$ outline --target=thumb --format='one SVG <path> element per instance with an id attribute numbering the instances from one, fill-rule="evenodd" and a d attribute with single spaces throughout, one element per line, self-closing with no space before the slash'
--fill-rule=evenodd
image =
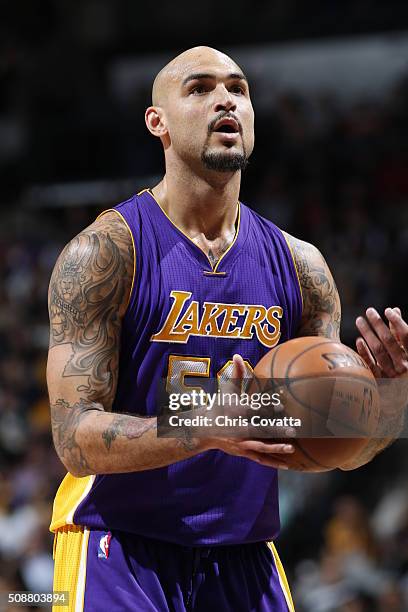
<path id="1" fill-rule="evenodd" d="M 243 359 L 241 355 L 237 354 L 234 354 L 233 359 L 233 371 L 232 378 L 235 380 L 239 381 L 243 379 L 245 374 L 245 364 Z"/>
<path id="2" fill-rule="evenodd" d="M 232 361 L 233 361 L 232 373 L 230 369 L 230 376 L 227 378 L 223 378 L 219 385 L 222 393 L 241 393 L 242 381 L 244 377 L 245 373 L 245 364 L 243 358 L 238 354 L 234 354 Z"/>

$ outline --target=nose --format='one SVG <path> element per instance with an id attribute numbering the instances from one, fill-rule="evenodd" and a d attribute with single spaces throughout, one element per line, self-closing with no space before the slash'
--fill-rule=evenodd
<path id="1" fill-rule="evenodd" d="M 236 108 L 236 103 L 234 98 L 230 91 L 222 84 L 217 90 L 217 94 L 216 99 L 214 106 L 214 111 L 219 112 L 224 110 L 229 111 L 234 111 Z"/>

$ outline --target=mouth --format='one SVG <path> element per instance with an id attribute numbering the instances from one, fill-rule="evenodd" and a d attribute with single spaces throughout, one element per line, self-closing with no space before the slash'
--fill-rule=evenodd
<path id="1" fill-rule="evenodd" d="M 213 129 L 214 132 L 228 134 L 238 134 L 240 130 L 240 126 L 236 120 L 232 118 L 224 118 L 216 123 Z"/>

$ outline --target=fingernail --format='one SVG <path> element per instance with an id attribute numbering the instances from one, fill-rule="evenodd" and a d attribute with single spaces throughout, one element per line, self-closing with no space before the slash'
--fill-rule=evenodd
<path id="1" fill-rule="evenodd" d="M 286 453 L 293 453 L 295 449 L 294 448 L 292 445 L 286 445 L 283 447 L 283 451 Z"/>

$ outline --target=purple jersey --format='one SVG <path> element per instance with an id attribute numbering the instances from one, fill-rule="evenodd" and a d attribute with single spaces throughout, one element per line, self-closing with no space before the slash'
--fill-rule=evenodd
<path id="1" fill-rule="evenodd" d="M 161 379 L 189 386 L 189 377 L 219 377 L 231 375 L 233 354 L 240 353 L 248 366 L 253 368 L 265 353 L 279 343 L 294 337 L 300 323 L 302 302 L 297 273 L 289 247 L 281 231 L 272 223 L 240 203 L 236 238 L 213 269 L 204 252 L 173 223 L 160 207 L 148 189 L 113 208 L 123 218 L 132 234 L 136 257 L 136 270 L 128 307 L 123 323 L 118 384 L 113 411 L 152 416 L 158 414 L 157 391 Z M 90 476 L 77 479 L 68 473 L 57 494 L 51 528 L 56 529 L 68 523 L 99 530 L 114 529 L 190 546 L 242 544 L 275 538 L 279 530 L 277 471 L 246 459 L 211 450 L 163 468 L 131 473 Z"/>

